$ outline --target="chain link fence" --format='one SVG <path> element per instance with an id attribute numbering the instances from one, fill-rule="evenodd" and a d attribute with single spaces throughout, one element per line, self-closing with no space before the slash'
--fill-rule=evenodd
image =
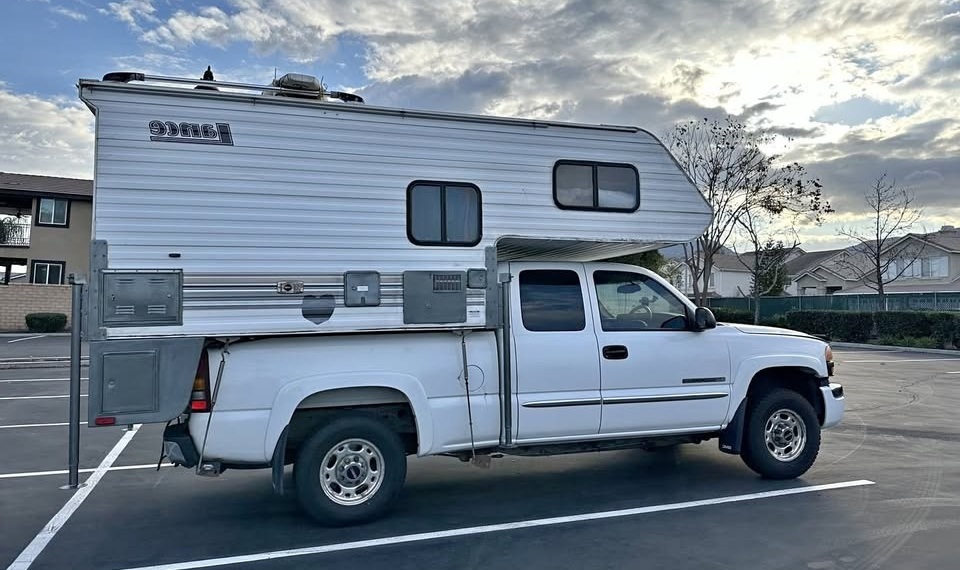
<path id="1" fill-rule="evenodd" d="M 878 294 L 850 295 L 799 296 L 781 297 L 760 297 L 759 302 L 760 317 L 764 319 L 786 314 L 790 311 L 801 310 L 836 310 L 865 312 L 888 311 L 960 311 L 960 292 L 948 292 L 944 293 L 897 293 L 887 294 L 882 304 Z M 707 304 L 712 308 L 727 308 L 754 311 L 754 299 L 742 297 L 710 298 Z"/>

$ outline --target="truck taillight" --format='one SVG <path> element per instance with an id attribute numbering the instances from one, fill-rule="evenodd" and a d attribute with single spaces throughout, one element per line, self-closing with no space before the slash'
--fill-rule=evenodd
<path id="1" fill-rule="evenodd" d="M 211 407 L 210 396 L 209 369 L 207 351 L 204 347 L 199 361 L 191 394 L 189 409 L 194 412 L 209 412 Z"/>

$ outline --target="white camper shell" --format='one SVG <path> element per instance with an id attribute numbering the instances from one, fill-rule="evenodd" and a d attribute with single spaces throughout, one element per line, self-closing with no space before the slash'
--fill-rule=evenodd
<path id="1" fill-rule="evenodd" d="M 716 437 L 721 452 L 740 454 L 751 469 L 769 478 L 795 478 L 807 471 L 819 452 L 820 430 L 839 423 L 844 409 L 843 386 L 833 382 L 832 350 L 823 341 L 801 333 L 764 327 L 718 326 L 710 310 L 696 306 L 657 273 L 603 259 L 694 240 L 710 222 L 711 209 L 662 144 L 643 129 L 447 114 L 367 106 L 351 94 L 329 93 L 308 76 L 285 76 L 269 87 L 127 74 L 108 74 L 103 81 L 82 80 L 81 97 L 97 115 L 93 238 L 86 324 L 90 356 L 88 426 L 163 422 L 163 456 L 171 462 L 212 477 L 232 468 L 271 468 L 274 489 L 283 494 L 285 465 L 293 464 L 297 501 L 315 520 L 339 525 L 367 521 L 385 513 L 400 495 L 409 455 L 450 455 L 481 463 L 501 454 L 535 455 L 699 443 Z"/>
<path id="2" fill-rule="evenodd" d="M 302 91 L 310 82 L 292 81 L 300 90 L 127 74 L 110 74 L 103 80 L 81 80 L 80 97 L 96 115 L 95 175 L 91 301 L 97 337 L 106 339 L 178 336 L 213 337 L 333 333 L 406 329 L 490 328 L 499 320 L 496 263 L 511 260 L 596 260 L 690 241 L 700 235 L 711 218 L 711 209 L 662 144 L 652 134 L 635 127 L 588 125 L 407 110 L 333 101 L 322 92 Z"/>

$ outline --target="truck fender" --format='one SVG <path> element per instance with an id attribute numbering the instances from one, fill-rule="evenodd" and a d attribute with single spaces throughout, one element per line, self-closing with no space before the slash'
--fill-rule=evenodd
<path id="1" fill-rule="evenodd" d="M 419 454 L 424 455 L 433 445 L 432 420 L 428 399 L 421 383 L 416 377 L 406 374 L 390 372 L 377 372 L 363 371 L 315 375 L 301 378 L 284 385 L 275 397 L 268 422 L 264 445 L 264 456 L 269 459 L 275 455 L 277 444 L 282 433 L 289 424 L 298 405 L 309 396 L 334 389 L 367 387 L 388 388 L 396 390 L 403 394 L 410 404 L 416 421 Z"/>
<path id="2" fill-rule="evenodd" d="M 751 356 L 741 361 L 737 369 L 734 382 L 731 388 L 731 406 L 727 422 L 732 422 L 740 404 L 744 402 L 752 380 L 759 372 L 771 368 L 804 368 L 812 371 L 822 377 L 827 376 L 826 361 L 807 355 L 788 354 Z"/>

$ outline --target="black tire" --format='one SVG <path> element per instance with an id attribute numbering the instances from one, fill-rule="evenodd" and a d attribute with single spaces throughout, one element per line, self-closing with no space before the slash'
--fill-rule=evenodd
<path id="1" fill-rule="evenodd" d="M 779 388 L 773 390 L 760 398 L 748 408 L 741 456 L 746 465 L 766 479 L 792 479 L 803 475 L 813 464 L 818 454 L 821 441 L 820 425 L 813 407 L 807 399 L 793 391 Z M 803 434 L 802 444 L 791 446 L 791 442 L 796 443 L 800 427 Z M 768 445 L 767 437 L 768 422 L 770 422 L 772 442 Z M 778 453 L 783 459 L 777 458 Z"/>
<path id="2" fill-rule="evenodd" d="M 404 484 L 406 473 L 406 455 L 403 443 L 398 435 L 376 418 L 358 413 L 341 415 L 319 428 L 302 444 L 293 471 L 298 503 L 307 514 L 319 523 L 330 526 L 345 526 L 371 521 L 383 515 L 393 506 Z M 375 479 L 370 484 L 353 487 L 340 485 L 336 475 L 342 471 L 346 482 L 351 474 L 366 481 L 370 476 Z M 349 504 L 338 502 L 331 495 L 337 496 L 340 501 L 350 501 L 350 490 L 354 490 L 355 503 Z M 320 470 L 329 454 L 333 454 L 327 462 L 334 472 Z M 371 452 L 363 443 L 369 444 L 375 452 Z M 356 442 L 351 446 L 343 443 Z"/>

